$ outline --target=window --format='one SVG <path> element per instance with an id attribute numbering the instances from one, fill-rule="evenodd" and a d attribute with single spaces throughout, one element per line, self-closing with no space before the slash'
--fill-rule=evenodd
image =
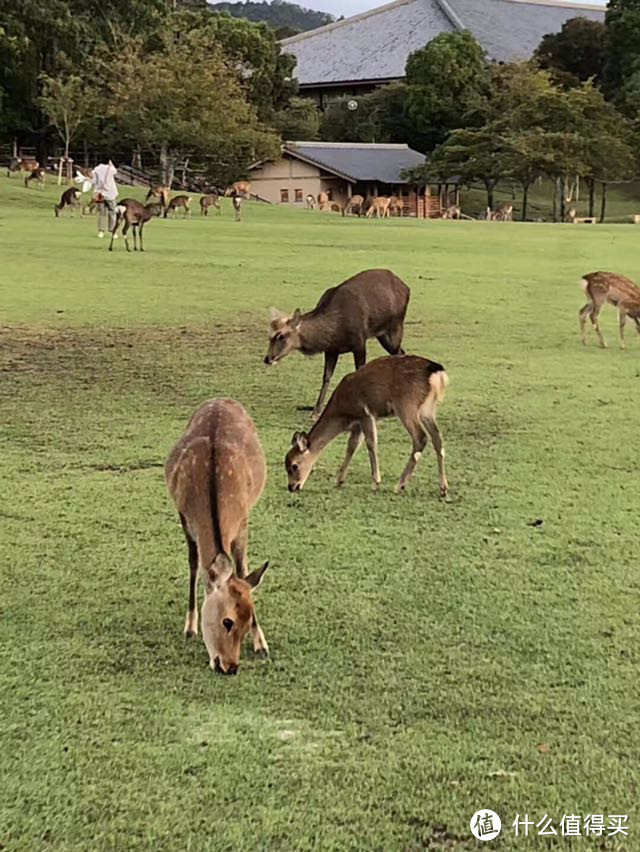
<path id="1" fill-rule="evenodd" d="M 294 190 L 295 194 L 295 201 L 298 202 L 302 202 L 303 200 L 303 193 L 302 189 L 296 189 Z"/>
<path id="2" fill-rule="evenodd" d="M 283 203 L 288 203 L 289 201 L 289 191 L 286 189 L 281 189 L 280 192 L 280 202 Z"/>

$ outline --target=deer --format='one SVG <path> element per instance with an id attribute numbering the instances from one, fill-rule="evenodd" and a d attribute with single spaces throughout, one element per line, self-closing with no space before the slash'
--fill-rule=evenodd
<path id="1" fill-rule="evenodd" d="M 397 196 L 391 196 L 389 200 L 388 211 L 390 216 L 402 217 L 404 210 L 404 206 L 402 198 Z"/>
<path id="2" fill-rule="evenodd" d="M 7 177 L 11 177 L 12 174 L 19 172 L 31 173 L 40 169 L 40 165 L 38 161 L 34 159 L 24 159 L 20 157 L 12 157 L 9 162 L 7 169 Z"/>
<path id="3" fill-rule="evenodd" d="M 113 242 L 117 238 L 120 225 L 124 222 L 122 231 L 125 243 L 126 251 L 131 251 L 128 241 L 128 232 L 131 227 L 133 231 L 134 251 L 137 251 L 136 233 L 138 233 L 140 245 L 140 251 L 144 252 L 142 234 L 144 226 L 152 217 L 152 213 L 145 206 L 135 199 L 130 198 L 126 198 L 116 204 L 116 218 L 109 247 L 109 251 L 113 251 Z"/>
<path id="4" fill-rule="evenodd" d="M 165 209 L 168 207 L 169 201 L 170 186 L 166 185 L 151 185 L 145 197 L 145 202 L 147 202 L 151 199 L 158 199 L 161 206 Z"/>
<path id="5" fill-rule="evenodd" d="M 513 203 L 506 203 L 499 206 L 493 213 L 491 217 L 493 221 L 512 221 L 513 207 Z"/>
<path id="6" fill-rule="evenodd" d="M 352 213 L 359 217 L 363 214 L 365 201 L 363 196 L 357 194 L 351 196 L 345 205 L 342 210 L 342 215 L 345 216 Z"/>
<path id="7" fill-rule="evenodd" d="M 462 215 L 460 207 L 456 205 L 449 205 L 444 211 L 442 215 L 442 219 L 447 220 L 460 220 Z"/>
<path id="8" fill-rule="evenodd" d="M 328 193 L 324 192 L 320 192 L 317 196 L 317 200 L 318 208 L 321 212 L 324 210 L 330 199 Z"/>
<path id="9" fill-rule="evenodd" d="M 390 198 L 381 196 L 372 199 L 371 203 L 365 214 L 367 218 L 375 217 L 376 218 L 389 218 L 389 208 Z"/>
<path id="10" fill-rule="evenodd" d="M 217 210 L 219 216 L 221 213 L 221 207 L 218 196 L 214 194 L 208 194 L 202 196 L 199 201 L 201 215 L 208 215 L 209 207 L 214 206 Z"/>
<path id="11" fill-rule="evenodd" d="M 241 222 L 242 197 L 238 195 L 232 197 L 232 202 L 235 213 L 235 222 Z"/>
<path id="12" fill-rule="evenodd" d="M 313 420 L 319 415 L 340 354 L 352 353 L 356 371 L 366 363 L 366 342 L 374 336 L 390 355 L 404 354 L 402 343 L 405 317 L 410 296 L 409 287 L 389 269 L 371 269 L 359 273 L 340 284 L 325 291 L 314 308 L 303 314 L 297 309 L 289 316 L 272 307 L 268 350 L 264 360 L 265 365 L 276 364 L 292 352 L 299 351 L 306 355 L 324 353 L 324 367 L 322 384 L 312 415 Z"/>
<path id="13" fill-rule="evenodd" d="M 191 198 L 186 195 L 177 195 L 171 199 L 167 207 L 164 208 L 164 218 L 167 218 L 169 213 L 177 214 L 178 207 L 184 209 L 184 218 L 190 217 L 191 213 L 190 204 L 191 206 Z"/>
<path id="14" fill-rule="evenodd" d="M 144 206 L 149 213 L 151 217 L 160 217 L 162 214 L 164 209 L 161 203 L 155 202 L 147 202 Z"/>
<path id="15" fill-rule="evenodd" d="M 627 318 L 633 319 L 637 330 L 640 335 L 640 289 L 633 281 L 619 274 L 601 271 L 584 274 L 580 283 L 588 298 L 588 302 L 579 311 L 580 330 L 582 343 L 586 345 L 585 325 L 589 316 L 602 348 L 608 348 L 598 324 L 598 317 L 603 305 L 607 302 L 618 308 L 619 324 L 620 348 L 625 349 L 624 336 L 624 330 Z"/>
<path id="16" fill-rule="evenodd" d="M 201 612 L 202 635 L 209 657 L 210 667 L 218 673 L 232 675 L 238 671 L 242 643 L 248 632 L 252 635 L 254 652 L 265 659 L 269 653 L 267 642 L 256 617 L 252 594 L 259 585 L 269 565 L 268 561 L 249 574 L 247 555 L 249 514 L 261 495 L 266 482 L 266 465 L 264 453 L 253 421 L 244 408 L 233 399 L 213 398 L 199 407 L 189 421 L 183 434 L 170 452 L 165 465 L 165 479 L 169 493 L 177 509 L 187 544 L 189 568 L 189 598 L 184 630 L 185 639 L 198 634 L 197 589 L 198 576 L 204 581 L 205 594 Z"/>
<path id="17" fill-rule="evenodd" d="M 351 460 L 364 439 L 369 455 L 373 490 L 378 491 L 381 480 L 377 449 L 377 419 L 394 416 L 399 419 L 411 437 L 412 452 L 394 490 L 398 493 L 403 492 L 430 437 L 437 457 L 440 497 L 447 497 L 448 489 L 444 460 L 445 454 L 440 432 L 436 422 L 436 409 L 444 398 L 448 377 L 442 365 L 419 356 L 382 356 L 343 378 L 334 391 L 324 411 L 309 432 L 295 432 L 285 460 L 289 492 L 301 491 L 319 456 L 328 444 L 342 433 L 349 432 L 346 453 L 337 477 L 337 486 L 343 486 Z"/>
<path id="18" fill-rule="evenodd" d="M 311 194 L 307 194 L 305 199 L 306 209 L 313 210 L 315 209 L 316 203 L 315 197 Z"/>
<path id="19" fill-rule="evenodd" d="M 39 167 L 30 171 L 28 175 L 24 179 L 24 184 L 25 188 L 29 188 L 32 181 L 37 181 L 37 182 L 41 189 L 44 189 L 45 183 L 46 173 L 44 168 Z"/>
<path id="20" fill-rule="evenodd" d="M 225 196 L 240 196 L 248 199 L 250 196 L 251 183 L 248 181 L 236 181 L 225 190 Z"/>
<path id="21" fill-rule="evenodd" d="M 79 198 L 82 192 L 76 187 L 70 187 L 61 194 L 59 203 L 54 205 L 54 212 L 57 219 L 60 214 L 65 208 L 69 208 L 73 216 L 76 209 L 80 206 Z"/>

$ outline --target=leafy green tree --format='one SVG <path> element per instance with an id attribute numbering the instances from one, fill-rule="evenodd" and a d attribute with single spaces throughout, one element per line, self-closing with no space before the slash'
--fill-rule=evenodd
<path id="1" fill-rule="evenodd" d="M 605 58 L 605 48 L 606 28 L 604 23 L 577 16 L 564 23 L 560 32 L 545 35 L 534 54 L 534 59 L 541 68 L 550 71 L 555 82 L 568 86 L 573 86 L 592 78 L 598 83 L 602 80 Z"/>
<path id="2" fill-rule="evenodd" d="M 408 87 L 403 82 L 394 82 L 379 88 L 368 94 L 355 97 L 345 96 L 329 102 L 322 117 L 321 126 L 321 137 L 327 141 L 397 143 L 407 143 L 413 146 L 415 135 L 413 125 L 408 114 Z M 356 110 L 350 109 L 348 104 L 354 100 L 357 104 Z"/>
<path id="3" fill-rule="evenodd" d="M 318 139 L 320 123 L 320 113 L 315 103 L 307 98 L 296 97 L 291 99 L 287 107 L 279 112 L 275 117 L 274 126 L 280 133 L 283 139 L 289 140 L 312 141 Z"/>
<path id="4" fill-rule="evenodd" d="M 625 102 L 621 95 L 624 84 L 628 77 L 640 71 L 640 0 L 609 0 L 605 17 L 606 35 L 605 45 L 606 55 L 604 71 L 604 83 L 607 94 L 624 107 Z"/>
<path id="5" fill-rule="evenodd" d="M 406 65 L 406 81 L 408 89 L 408 115 L 414 127 L 416 143 L 420 150 L 429 151 L 442 142 L 450 131 L 482 123 L 478 119 L 488 82 L 488 67 L 483 49 L 468 31 L 440 34 L 423 48 L 410 55 Z"/>
<path id="6" fill-rule="evenodd" d="M 222 2 L 211 4 L 211 9 L 216 12 L 225 12 L 234 17 L 245 18 L 254 22 L 262 22 L 266 23 L 276 30 L 290 30 L 291 35 L 297 32 L 310 30 L 330 23 L 335 20 L 333 16 L 324 12 L 309 9 L 284 0 L 272 0 L 272 2 L 255 2 L 251 0 L 244 0 L 244 2 Z M 288 36 L 279 34 L 280 39 Z"/>
<path id="7" fill-rule="evenodd" d="M 166 44 L 161 51 L 147 52 L 140 38 L 129 39 L 120 45 L 118 63 L 110 63 L 110 56 L 101 60 L 109 65 L 109 74 L 97 73 L 105 82 L 104 98 L 109 105 L 109 116 L 125 139 L 155 152 L 160 158 L 164 181 L 170 185 L 177 164 L 187 157 L 204 157 L 234 148 L 240 153 L 245 169 L 252 160 L 278 155 L 279 138 L 261 124 L 254 108 L 248 101 L 235 73 L 221 54 L 211 53 L 209 33 L 193 30 L 184 33 L 180 39 Z M 232 166 L 240 170 L 237 159 Z"/>
<path id="8" fill-rule="evenodd" d="M 65 158 L 69 157 L 70 144 L 78 134 L 92 119 L 97 109 L 97 105 L 93 91 L 80 76 L 73 74 L 55 77 L 41 74 L 42 94 L 39 99 L 40 106 L 57 132 L 63 144 Z"/>

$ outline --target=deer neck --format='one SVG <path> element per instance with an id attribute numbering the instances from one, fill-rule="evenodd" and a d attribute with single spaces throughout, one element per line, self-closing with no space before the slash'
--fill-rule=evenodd
<path id="1" fill-rule="evenodd" d="M 330 315 L 326 314 L 317 317 L 307 314 L 302 317 L 299 328 L 300 350 L 305 354 L 316 354 L 320 352 L 326 351 L 332 339 L 333 324 Z"/>
<path id="2" fill-rule="evenodd" d="M 331 410 L 330 402 L 320 417 L 311 429 L 308 435 L 309 450 L 314 457 L 318 456 L 329 443 L 339 435 L 343 433 L 348 427 L 343 418 L 334 415 Z"/>

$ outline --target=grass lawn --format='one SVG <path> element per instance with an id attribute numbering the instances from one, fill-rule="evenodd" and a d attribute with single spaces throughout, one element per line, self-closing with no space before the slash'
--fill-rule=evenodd
<path id="1" fill-rule="evenodd" d="M 640 340 L 630 326 L 625 352 L 617 349 L 616 313 L 606 306 L 601 323 L 611 349 L 579 345 L 577 312 L 584 300 L 576 281 L 597 267 L 638 275 L 638 233 L 632 228 L 345 219 L 325 214 L 248 205 L 238 225 L 226 200 L 223 216 L 149 223 L 144 255 L 107 250 L 91 217 L 55 220 L 51 206 L 58 189 L 28 190 L 3 176 L 0 180 L 0 571 L 0 731 L 0 848 L 8 850 L 369 850 L 476 849 L 468 823 L 479 808 L 493 808 L 505 826 L 492 848 L 572 848 L 570 838 L 513 838 L 514 816 L 552 817 L 558 833 L 563 814 L 628 814 L 629 836 L 590 838 L 587 848 L 640 850 L 638 691 L 640 582 L 638 559 Z M 330 445 L 302 494 L 288 494 L 283 461 L 293 430 L 305 426 L 321 379 L 322 360 L 293 356 L 274 369 L 264 368 L 268 306 L 309 309 L 325 288 L 375 265 L 391 268 L 412 286 L 405 347 L 445 364 L 451 381 L 439 418 L 446 448 L 451 501 L 438 500 L 435 458 L 428 448 L 405 495 L 391 491 L 409 453 L 409 439 L 397 421 L 380 428 L 381 492 L 370 493 L 367 453 L 361 449 L 343 491 L 333 485 L 345 438 Z M 187 558 L 179 523 L 165 491 L 161 464 L 197 404 L 214 395 L 230 395 L 245 404 L 257 423 L 269 464 L 269 485 L 251 517 L 250 563 L 272 559 L 256 607 L 273 655 L 267 663 L 253 659 L 249 644 L 237 678 L 223 678 L 210 672 L 203 643 L 181 638 L 188 593 Z M 374 340 L 368 355 L 383 354 Z"/>

